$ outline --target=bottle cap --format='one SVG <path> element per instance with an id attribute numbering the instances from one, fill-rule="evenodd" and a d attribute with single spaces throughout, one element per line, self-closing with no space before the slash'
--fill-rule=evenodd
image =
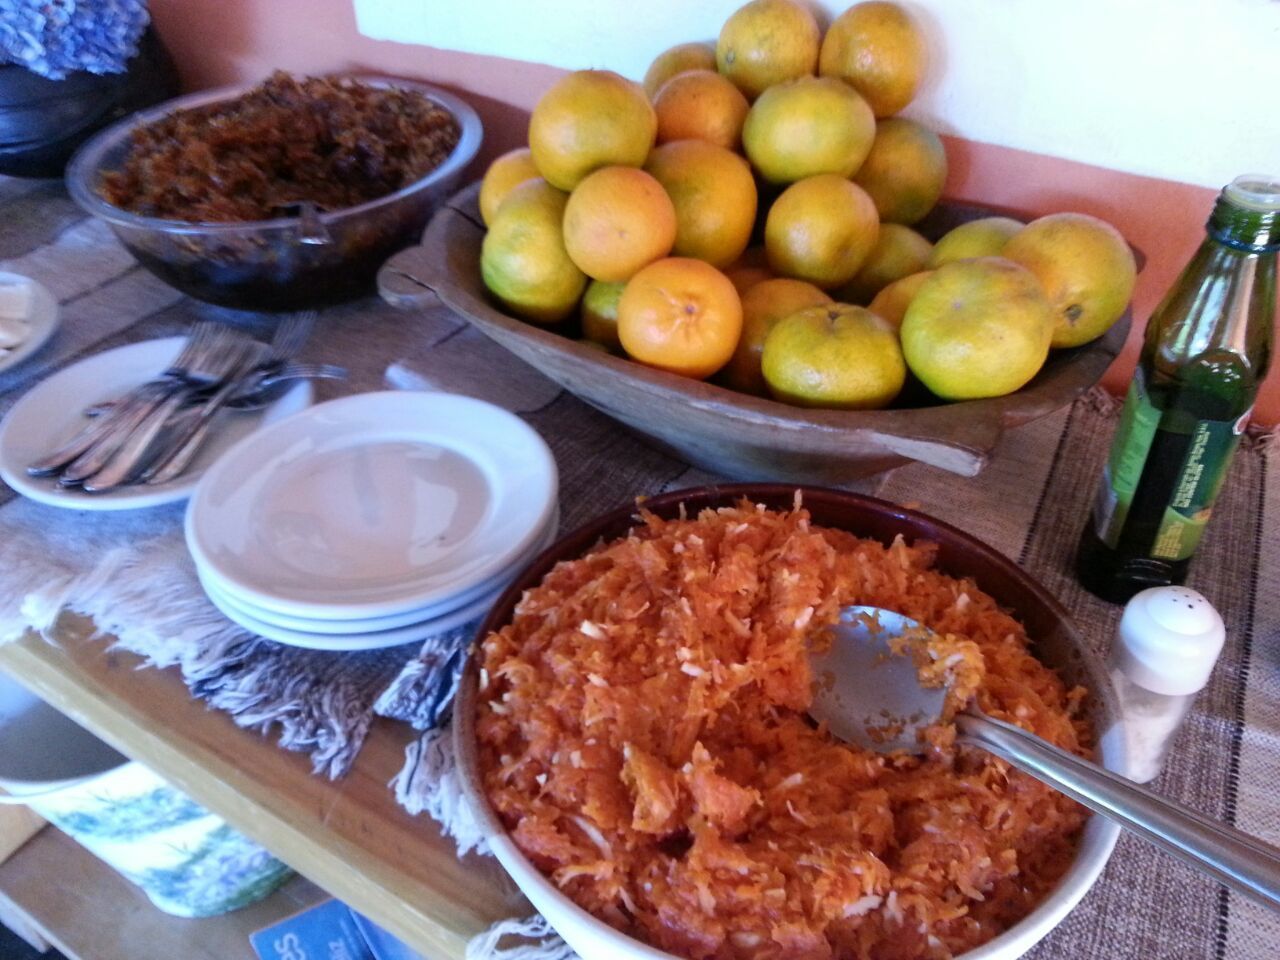
<path id="1" fill-rule="evenodd" d="M 1119 627 L 1115 653 L 1117 665 L 1136 685 L 1155 693 L 1173 696 L 1194 694 L 1206 684 L 1225 641 L 1225 628 L 1221 617 L 1205 597 L 1193 590 L 1180 586 L 1165 586 L 1147 589 L 1135 595 L 1125 607 Z"/>

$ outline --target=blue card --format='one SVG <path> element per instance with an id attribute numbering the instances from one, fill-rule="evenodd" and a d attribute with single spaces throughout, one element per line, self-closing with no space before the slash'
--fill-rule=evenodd
<path id="1" fill-rule="evenodd" d="M 331 900 L 251 935 L 250 941 L 260 960 L 375 960 L 349 909 L 341 901 Z"/>
<path id="2" fill-rule="evenodd" d="M 373 960 L 425 960 L 421 956 L 395 937 L 352 909 L 351 913 L 373 954 Z"/>

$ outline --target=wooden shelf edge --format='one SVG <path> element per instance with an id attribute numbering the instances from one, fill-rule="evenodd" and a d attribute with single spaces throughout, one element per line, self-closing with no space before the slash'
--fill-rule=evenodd
<path id="1" fill-rule="evenodd" d="M 472 858 L 459 865 L 450 841 L 443 841 L 429 819 L 412 820 L 394 801 L 387 783 L 404 742 L 367 744 L 358 766 L 373 770 L 334 785 L 311 775 L 302 756 L 285 752 L 192 699 L 173 671 L 137 670 L 137 657 L 106 652 L 104 641 L 84 641 L 88 625 L 82 620 L 58 631 L 66 639 L 57 646 L 32 635 L 0 647 L 0 666 L 22 680 L 32 691 L 130 757 L 141 762 L 335 896 L 427 956 L 462 958 L 469 939 L 500 918 L 530 910 L 496 862 Z M 394 837 L 380 841 L 372 831 L 386 825 Z M 428 850 L 405 846 L 405 835 Z"/>

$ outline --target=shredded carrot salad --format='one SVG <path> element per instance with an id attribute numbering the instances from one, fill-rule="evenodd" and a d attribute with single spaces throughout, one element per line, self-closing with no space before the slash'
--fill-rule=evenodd
<path id="1" fill-rule="evenodd" d="M 1028 914 L 1070 865 L 1085 814 L 1076 804 L 984 753 L 959 746 L 941 729 L 924 757 L 882 756 L 841 743 L 807 717 L 811 681 L 805 643 L 846 604 L 869 604 L 901 612 L 937 632 L 968 658 L 967 679 L 982 709 L 1085 756 L 1093 740 L 1079 706 L 1086 691 L 1071 689 L 1029 653 L 1025 629 L 971 582 L 934 571 L 933 544 L 879 543 L 811 524 L 805 509 L 777 512 L 746 503 L 670 521 L 645 513 L 630 534 L 556 567 L 519 602 L 513 622 L 482 640 L 477 728 L 486 794 L 521 849 L 570 898 L 607 923 L 658 948 L 689 958 L 944 958 L 983 943 Z"/>

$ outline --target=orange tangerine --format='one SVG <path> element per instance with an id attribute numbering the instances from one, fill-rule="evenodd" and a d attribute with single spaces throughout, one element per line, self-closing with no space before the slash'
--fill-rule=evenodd
<path id="1" fill-rule="evenodd" d="M 905 10 L 898 4 L 875 0 L 854 5 L 840 15 L 829 27 L 820 51 L 819 72 L 825 76 L 838 76 L 852 84 L 867 100 L 877 117 L 891 116 L 906 107 L 914 97 L 922 80 L 926 63 L 926 52 L 924 39 L 918 27 Z"/>
<path id="2" fill-rule="evenodd" d="M 875 138 L 876 126 L 871 110 L 855 90 L 837 78 L 804 77 L 773 86 L 764 92 L 751 107 L 743 128 L 743 147 L 751 162 L 766 180 L 775 183 L 787 183 L 822 173 L 831 173 L 850 178 L 864 164 Z"/>
<path id="3" fill-rule="evenodd" d="M 731 357 L 742 330 L 742 311 L 739 297 L 731 282 L 719 270 L 700 260 L 675 257 L 657 261 L 638 272 L 627 284 L 618 306 L 618 331 L 622 345 L 628 355 L 641 363 L 700 380 L 719 370 Z"/>
<path id="4" fill-rule="evenodd" d="M 1026 224 L 1013 218 L 996 216 L 969 221 L 954 228 L 940 238 L 934 246 L 927 266 L 932 269 L 957 260 L 988 256 L 1000 256 L 1007 242 Z"/>
<path id="5" fill-rule="evenodd" d="M 932 274 L 933 270 L 923 270 L 897 280 L 884 287 L 869 304 L 868 309 L 887 321 L 896 329 L 900 328 L 907 310 L 926 279 Z"/>
<path id="6" fill-rule="evenodd" d="M 1031 271 L 1040 282 L 1054 309 L 1056 323 L 1051 346 L 1058 348 L 1079 346 L 1103 335 L 1123 314 L 1133 294 L 1137 271 L 1133 253 L 1119 231 L 1101 219 L 1086 214 L 1065 212 L 1046 216 L 1033 221 L 1012 237 L 1002 249 L 1001 256 L 1017 262 Z"/>
<path id="7" fill-rule="evenodd" d="M 610 283 L 594 280 L 588 286 L 582 301 L 580 315 L 584 340 L 606 348 L 609 352 L 622 352 L 617 330 L 617 308 L 626 283 Z"/>
<path id="8" fill-rule="evenodd" d="M 715 46 L 710 43 L 692 42 L 679 44 L 664 51 L 655 58 L 648 69 L 643 80 L 643 87 L 648 97 L 653 98 L 668 80 L 680 73 L 691 70 L 716 70 Z"/>
<path id="9" fill-rule="evenodd" d="M 609 282 L 625 281 L 643 266 L 669 254 L 676 237 L 677 221 L 672 202 L 660 183 L 651 175 L 635 167 L 611 166 L 596 171 L 583 179 L 570 195 L 564 211 L 564 244 L 575 264 L 593 279 Z"/>
<path id="10" fill-rule="evenodd" d="M 540 323 L 556 323 L 572 313 L 587 283 L 587 278 L 571 259 L 564 245 L 563 221 L 568 196 L 539 178 L 515 186 L 501 205 L 483 241 L 480 263 L 483 283 L 509 309 L 518 315 Z"/>
<path id="11" fill-rule="evenodd" d="M 883 221 L 905 224 L 915 224 L 931 211 L 941 196 L 947 175 L 947 160 L 943 143 L 937 134 L 915 121 L 896 117 L 877 122 L 875 139 L 868 154 L 855 179 L 871 196 Z"/>
<path id="12" fill-rule="evenodd" d="M 732 389 L 761 396 L 768 396 L 768 388 L 761 369 L 761 357 L 765 339 L 776 324 L 786 317 L 805 308 L 833 303 L 832 298 L 818 288 L 806 282 L 787 278 L 774 278 L 757 283 L 741 296 L 743 319 L 743 330 L 733 356 L 722 372 L 723 382 Z"/>
<path id="13" fill-rule="evenodd" d="M 885 287 L 899 279 L 924 269 L 933 245 L 924 237 L 909 227 L 894 223 L 881 223 L 876 243 L 852 280 L 837 291 L 837 298 L 844 302 L 866 305 Z"/>
<path id="14" fill-rule="evenodd" d="M 727 77 L 751 100 L 771 86 L 788 79 L 815 74 L 821 42 L 820 28 L 812 12 L 796 0 L 753 0 L 733 13 L 722 27 L 716 47 L 716 63 L 718 71 Z"/>
<path id="15" fill-rule="evenodd" d="M 677 230 L 672 252 L 676 255 L 702 259 L 717 267 L 725 267 L 739 258 L 747 247 L 754 222 L 757 202 L 755 183 L 748 164 L 743 158 L 723 148 L 702 140 L 683 140 L 657 146 L 652 152 L 645 168 L 663 187 L 674 205 Z"/>
<path id="16" fill-rule="evenodd" d="M 854 278 L 876 243 L 880 226 L 874 204 L 864 190 L 845 178 L 832 174 L 825 174 L 801 180 L 787 188 L 770 208 L 766 222 L 765 245 L 771 268 L 781 275 L 806 280 L 822 288 L 836 288 Z"/>
<path id="17" fill-rule="evenodd" d="M 503 154 L 492 161 L 483 178 L 478 199 L 482 219 L 486 227 L 490 225 L 499 205 L 512 189 L 521 183 L 540 176 L 528 148 L 519 148 Z"/>
<path id="18" fill-rule="evenodd" d="M 776 277 L 768 264 L 767 252 L 763 246 L 754 246 L 749 248 L 734 263 L 724 269 L 724 273 L 732 282 L 740 295 L 756 284 Z"/>
<path id="19" fill-rule="evenodd" d="M 542 176 L 555 187 L 569 192 L 592 170 L 611 165 L 641 166 L 654 142 L 656 131 L 656 116 L 643 88 L 611 71 L 583 70 L 569 74 L 557 81 L 535 106 L 531 115 L 528 140 L 533 160 Z"/>
<path id="20" fill-rule="evenodd" d="M 749 107 L 746 99 L 732 83 L 715 71 L 695 70 L 680 73 L 665 83 L 654 98 L 654 108 L 657 115 L 657 140 L 659 144 L 686 139 L 704 140 L 730 150 L 737 149 L 741 142 L 742 129 Z"/>
<path id="21" fill-rule="evenodd" d="M 762 371 L 773 397 L 799 406 L 850 409 L 878 409 L 889 405 L 898 396 L 906 380 L 906 366 L 896 332 L 888 323 L 865 308 L 848 304 L 833 303 L 803 309 L 780 320 L 766 338 L 762 354 Z"/>

